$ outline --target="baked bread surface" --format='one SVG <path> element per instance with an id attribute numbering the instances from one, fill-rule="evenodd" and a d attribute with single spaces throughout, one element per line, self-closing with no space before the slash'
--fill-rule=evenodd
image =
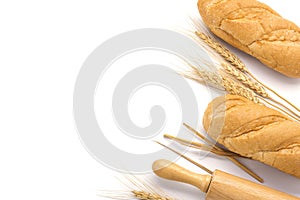
<path id="1" fill-rule="evenodd" d="M 256 104 L 245 98 L 235 95 L 226 95 L 214 99 L 208 106 L 204 114 L 203 123 L 205 129 L 211 137 L 231 151 L 252 159 L 257 160 L 274 167 L 282 171 L 300 178 L 300 124 L 290 119 L 281 113 L 275 110 L 262 105 Z"/>
<path id="2" fill-rule="evenodd" d="M 300 78 L 300 28 L 294 23 L 283 18 L 268 6 L 255 0 L 198 0 L 198 8 L 204 22 L 210 29 L 213 33 L 235 47 L 255 57 L 263 63 L 273 69 L 287 76 L 296 78 Z"/>

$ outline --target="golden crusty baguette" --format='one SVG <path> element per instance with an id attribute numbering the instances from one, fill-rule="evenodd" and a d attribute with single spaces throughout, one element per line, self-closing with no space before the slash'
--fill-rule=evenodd
<path id="1" fill-rule="evenodd" d="M 255 0 L 198 0 L 198 8 L 204 22 L 210 29 L 216 35 L 235 47 L 259 59 L 262 63 L 287 76 L 296 78 L 300 78 L 300 28 L 293 23 L 283 18 L 268 6 Z"/>
<path id="2" fill-rule="evenodd" d="M 293 121 L 281 113 L 275 110 L 259 104 L 256 104 L 249 100 L 240 96 L 234 95 L 226 95 L 214 99 L 208 106 L 204 114 L 203 121 L 204 128 L 211 137 L 231 151 L 246 157 L 263 162 L 264 163 L 285 172 L 300 178 L 300 123 Z"/>

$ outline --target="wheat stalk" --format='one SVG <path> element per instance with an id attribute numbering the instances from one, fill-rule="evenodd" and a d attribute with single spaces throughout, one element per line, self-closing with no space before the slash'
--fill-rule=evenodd
<path id="1" fill-rule="evenodd" d="M 190 141 L 180 138 L 170 135 L 166 134 L 165 133 L 164 138 L 177 142 L 182 145 L 197 149 L 204 151 L 207 151 L 215 154 L 221 156 L 236 156 L 240 157 L 241 156 L 237 154 L 230 151 L 224 150 L 221 151 L 215 148 L 215 146 L 204 144 L 197 142 Z"/>
<path id="2" fill-rule="evenodd" d="M 264 180 L 248 168 L 240 162 L 234 157 L 228 156 L 224 156 L 228 159 L 243 170 L 244 171 L 257 180 L 262 183 L 264 182 Z M 184 123 L 183 125 L 189 130 L 193 133 L 198 137 L 208 144 L 212 146 L 217 150 L 223 151 L 225 150 L 219 147 L 215 145 L 218 143 L 216 141 L 212 142 L 209 140 L 199 132 L 198 131 L 194 129 L 190 126 L 188 124 Z"/>
<path id="3" fill-rule="evenodd" d="M 165 138 L 179 143 L 185 146 L 186 146 L 197 149 L 204 151 L 207 151 L 215 154 L 221 156 L 234 156 L 241 157 L 241 156 L 237 154 L 230 151 L 224 150 L 223 149 L 221 150 L 215 149 L 217 148 L 213 145 L 204 144 L 196 142 L 190 141 L 180 138 L 166 134 L 165 133 L 164 138 Z"/>
<path id="4" fill-rule="evenodd" d="M 205 171 L 209 174 L 212 175 L 213 173 L 213 172 L 204 166 L 193 160 L 181 153 L 173 149 L 172 148 L 157 141 L 155 142 L 169 150 L 178 155 L 182 158 L 190 162 L 201 169 Z"/>

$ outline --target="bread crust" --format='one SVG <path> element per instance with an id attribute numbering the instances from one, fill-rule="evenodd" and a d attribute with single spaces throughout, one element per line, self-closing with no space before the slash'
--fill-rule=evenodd
<path id="1" fill-rule="evenodd" d="M 300 178 L 300 123 L 293 121 L 281 113 L 275 110 L 262 105 L 256 104 L 245 98 L 235 95 L 226 95 L 215 99 L 209 104 L 204 114 L 203 121 L 204 128 L 211 137 L 231 151 L 252 159 L 257 160 L 290 174 Z"/>
<path id="2" fill-rule="evenodd" d="M 268 6 L 255 0 L 198 0 L 198 8 L 204 22 L 210 29 L 213 33 L 235 47 L 253 56 L 269 67 L 289 77 L 300 78 L 300 28 L 294 23 L 283 18 Z"/>

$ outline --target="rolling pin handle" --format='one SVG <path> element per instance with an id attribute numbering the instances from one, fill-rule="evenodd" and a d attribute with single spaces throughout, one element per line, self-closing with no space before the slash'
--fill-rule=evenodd
<path id="1" fill-rule="evenodd" d="M 162 178 L 174 181 L 182 182 L 185 183 L 190 184 L 198 188 L 203 192 L 207 193 L 211 180 L 211 176 L 209 175 L 202 175 L 194 173 L 183 168 L 174 163 L 171 162 L 167 160 L 159 160 L 154 162 L 152 168 L 154 173 L 158 176 Z"/>

